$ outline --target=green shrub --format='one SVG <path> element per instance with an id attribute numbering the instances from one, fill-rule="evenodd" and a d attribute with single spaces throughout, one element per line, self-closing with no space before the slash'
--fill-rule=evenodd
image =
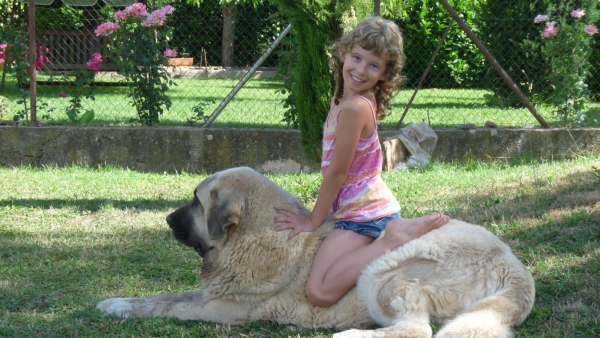
<path id="1" fill-rule="evenodd" d="M 340 23 L 342 15 L 348 11 L 353 1 L 349 0 L 336 2 L 307 0 L 300 1 L 272 0 L 279 8 L 283 15 L 289 18 L 292 24 L 294 40 L 297 46 L 296 54 L 297 58 L 297 63 L 293 73 L 293 80 L 292 89 L 298 114 L 297 120 L 301 135 L 303 149 L 308 158 L 319 161 L 321 153 L 322 129 L 327 115 L 333 90 L 332 78 L 329 72 L 327 49 L 340 33 Z"/>
<path id="2" fill-rule="evenodd" d="M 393 18 L 402 30 L 405 38 L 405 52 L 407 56 L 407 63 L 403 71 L 407 81 L 407 86 L 415 86 L 418 82 L 427 66 L 448 24 L 451 17 L 444 7 L 436 0 L 411 0 L 385 10 L 382 15 Z M 484 57 L 457 24 L 453 23 L 446 40 L 428 74 L 423 86 L 439 88 L 469 88 L 481 86 L 481 82 L 483 78 Z M 451 5 L 461 14 L 467 23 L 476 34 L 480 33 L 473 23 L 480 11 L 481 1 L 473 0 L 469 1 L 450 1 Z"/>

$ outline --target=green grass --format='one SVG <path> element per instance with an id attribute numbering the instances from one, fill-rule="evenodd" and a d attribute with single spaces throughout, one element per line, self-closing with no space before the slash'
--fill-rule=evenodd
<path id="1" fill-rule="evenodd" d="M 112 297 L 136 297 L 165 292 L 176 292 L 198 288 L 197 274 L 203 262 L 195 253 L 174 240 L 164 220 L 166 215 L 189 199 L 195 186 L 205 175 L 180 174 L 176 175 L 141 173 L 124 169 L 72 167 L 63 169 L 47 167 L 41 169 L 25 168 L 0 168 L 0 274 L 0 337 L 91 337 L 102 336 L 153 337 L 157 336 L 188 337 L 330 337 L 333 331 L 307 329 L 264 322 L 253 323 L 238 327 L 225 327 L 206 322 L 163 319 L 123 319 L 103 315 L 94 308 L 98 301 Z M 484 163 L 475 161 L 451 164 L 435 163 L 424 171 L 385 173 L 384 178 L 403 206 L 402 217 L 412 217 L 442 210 L 457 218 L 484 225 L 507 242 L 534 275 L 537 290 L 535 307 L 526 322 L 516 330 L 516 337 L 590 337 L 600 335 L 600 176 L 600 155 L 587 155 L 570 161 L 542 162 L 529 160 Z M 320 174 L 296 174 L 268 176 L 312 208 L 320 183 Z"/>
<path id="2" fill-rule="evenodd" d="M 489 120 L 503 127 L 539 126 L 538 122 L 526 108 L 509 107 L 498 102 L 493 103 L 492 92 L 485 90 L 443 89 L 421 89 L 415 98 L 403 121 L 403 125 L 425 121 L 435 128 L 455 128 L 461 124 L 472 123 L 480 127 Z M 283 86 L 282 81 L 273 79 L 255 79 L 249 81 L 226 107 L 213 123 L 212 127 L 277 128 L 286 128 L 287 124 L 282 121 L 284 112 L 283 101 L 287 96 L 275 92 Z M 173 81 L 178 85 L 169 87 L 169 95 L 172 100 L 172 107 L 161 116 L 159 125 L 168 126 L 189 126 L 188 120 L 193 116 L 192 108 L 197 104 L 206 103 L 205 110 L 208 114 L 212 113 L 238 82 L 238 79 L 177 78 Z M 138 125 L 136 112 L 126 95 L 127 87 L 105 87 L 95 86 L 94 91 L 95 100 L 84 99 L 82 104 L 87 109 L 95 109 L 95 119 L 90 125 L 128 126 Z M 38 85 L 39 108 L 37 114 L 39 120 L 46 124 L 70 124 L 65 112 L 70 98 L 60 98 L 59 93 L 64 89 L 59 86 Z M 5 86 L 4 92 L 0 94 L 0 119 L 12 119 L 15 114 L 23 108 L 16 104 L 20 95 L 13 89 L 15 82 L 9 78 Z M 382 127 L 388 129 L 394 128 L 400 119 L 408 102 L 413 94 L 413 89 L 406 88 L 392 101 L 392 114 L 381 123 Z M 537 110 L 551 126 L 564 126 L 563 121 L 554 114 L 550 106 L 538 105 Z M 587 105 L 588 126 L 600 126 L 600 103 L 594 102 Z M 97 78 L 98 82 L 118 82 L 118 79 Z M 40 75 L 38 80 L 48 80 L 49 77 Z M 43 108 L 41 103 L 47 103 L 49 108 Z M 49 120 L 41 119 L 45 115 L 49 116 Z"/>

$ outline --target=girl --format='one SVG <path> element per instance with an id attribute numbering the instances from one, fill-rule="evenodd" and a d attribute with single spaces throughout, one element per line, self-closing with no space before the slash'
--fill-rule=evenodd
<path id="1" fill-rule="evenodd" d="M 370 17 L 365 19 L 333 45 L 331 64 L 337 88 L 324 126 L 322 168 L 323 181 L 314 207 L 309 218 L 279 209 L 275 219 L 277 231 L 291 229 L 288 240 L 301 232 L 312 232 L 323 223 L 329 211 L 333 209 L 335 221 L 334 229 L 320 245 L 310 271 L 306 287 L 307 298 L 315 306 L 326 307 L 335 303 L 354 286 L 360 273 L 373 259 L 447 223 L 450 217 L 442 214 L 434 214 L 414 219 L 399 219 L 400 206 L 380 176 L 383 158 L 377 131 L 377 120 L 385 118 L 391 98 L 399 90 L 402 81 L 399 73 L 404 64 L 403 41 L 399 28 L 394 22 L 377 17 Z M 385 234 L 381 240 L 374 241 L 385 228 Z"/>

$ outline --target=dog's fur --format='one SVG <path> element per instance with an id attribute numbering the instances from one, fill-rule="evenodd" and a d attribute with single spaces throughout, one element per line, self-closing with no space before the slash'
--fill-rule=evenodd
<path id="1" fill-rule="evenodd" d="M 531 311 L 534 301 L 534 281 L 527 269 L 497 237 L 482 227 L 455 220 L 375 260 L 365 269 L 354 288 L 335 304 L 327 308 L 315 307 L 308 302 L 304 289 L 310 267 L 317 247 L 334 226 L 330 217 L 313 233 L 302 233 L 287 242 L 287 231 L 275 232 L 274 227 L 275 208 L 309 215 L 309 211 L 293 196 L 250 168 L 235 168 L 216 173 L 202 181 L 194 192 L 194 199 L 168 216 L 167 221 L 176 239 L 193 248 L 204 258 L 199 280 L 204 289 L 176 294 L 165 294 L 141 298 L 120 298 L 104 300 L 96 307 L 104 312 L 125 317 L 173 317 L 185 320 L 201 320 L 227 324 L 239 324 L 259 320 L 271 320 L 283 324 L 351 330 L 338 333 L 336 337 L 432 337 L 430 322 L 445 323 L 435 337 L 511 337 L 511 327 L 522 323 Z M 375 324 L 382 327 L 374 330 L 365 330 Z"/>

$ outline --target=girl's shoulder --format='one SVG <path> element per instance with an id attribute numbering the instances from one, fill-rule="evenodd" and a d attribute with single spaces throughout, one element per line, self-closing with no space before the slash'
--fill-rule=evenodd
<path id="1" fill-rule="evenodd" d="M 346 112 L 353 114 L 365 114 L 372 115 L 374 112 L 374 108 L 376 105 L 367 98 L 363 96 L 357 95 L 341 102 L 341 111 Z"/>

